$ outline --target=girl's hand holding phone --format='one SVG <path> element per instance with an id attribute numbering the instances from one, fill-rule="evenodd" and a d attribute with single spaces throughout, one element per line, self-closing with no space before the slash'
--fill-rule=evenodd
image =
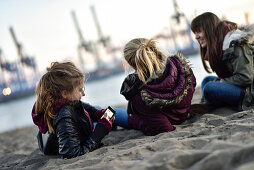
<path id="1" fill-rule="evenodd" d="M 106 108 L 102 117 L 106 118 L 106 119 L 112 123 L 115 121 L 115 117 L 114 116 L 116 112 L 109 106 L 107 109 Z"/>

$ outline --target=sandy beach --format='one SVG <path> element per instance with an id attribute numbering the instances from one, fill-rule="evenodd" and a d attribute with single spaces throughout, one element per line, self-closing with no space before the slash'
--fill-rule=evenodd
<path id="1" fill-rule="evenodd" d="M 119 128 L 117 131 L 113 131 L 103 139 L 104 146 L 94 151 L 82 156 L 71 159 L 63 159 L 58 156 L 44 156 L 38 149 L 36 137 L 37 131 L 37 127 L 33 126 L 7 132 L 0 134 L 0 169 L 64 169 L 89 169 L 94 170 L 98 169 L 119 170 L 126 169 L 137 170 L 148 169 L 146 170 L 159 169 L 157 170 L 172 169 L 215 170 L 225 169 L 226 170 L 236 169 L 241 170 L 254 170 L 254 110 L 239 112 L 223 107 L 202 115 L 195 115 L 182 124 L 175 126 L 176 130 L 172 132 L 159 134 L 155 136 L 144 136 L 141 132 L 134 130 L 127 130 Z M 192 103 L 198 103 L 200 100 L 200 89 L 197 89 L 194 96 Z"/>

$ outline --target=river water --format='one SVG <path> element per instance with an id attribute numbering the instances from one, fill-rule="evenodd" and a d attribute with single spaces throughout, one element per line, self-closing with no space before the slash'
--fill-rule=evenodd
<path id="1" fill-rule="evenodd" d="M 127 103 L 125 99 L 120 93 L 120 88 L 123 81 L 126 75 L 125 74 L 122 74 L 102 80 L 92 82 L 85 84 L 85 92 L 86 96 L 82 98 L 82 100 L 89 103 L 93 105 L 97 105 L 102 107 L 106 107 L 109 105 L 114 106 Z M 31 96 L 0 104 L 0 132 L 4 132 L 6 131 L 24 127 L 27 126 L 33 125 L 31 117 L 31 110 L 36 98 L 35 95 Z M 190 63 L 197 80 L 197 85 L 199 86 L 202 80 L 207 74 L 204 70 L 200 59 L 199 55 L 195 55 L 187 57 Z"/>

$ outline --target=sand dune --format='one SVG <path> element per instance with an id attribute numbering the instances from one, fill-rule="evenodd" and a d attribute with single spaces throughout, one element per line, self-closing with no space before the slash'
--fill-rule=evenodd
<path id="1" fill-rule="evenodd" d="M 154 136 L 144 136 L 141 132 L 134 130 L 119 129 L 110 133 L 103 141 L 104 145 L 103 147 L 85 155 L 71 159 L 62 159 L 58 156 L 44 156 L 37 148 L 37 142 L 35 137 L 37 132 L 36 127 L 28 127 L 18 130 L 0 134 L 0 169 L 94 169 L 92 170 L 101 169 L 115 170 L 130 169 L 134 170 L 147 169 L 156 169 L 160 170 L 167 169 L 173 169 L 214 170 L 225 169 L 254 170 L 254 110 L 242 112 L 236 112 L 228 108 L 219 108 L 209 113 L 202 115 L 196 115 L 180 125 L 175 126 L 176 130 L 172 132 L 164 133 Z M 199 100 L 197 96 L 198 90 L 192 101 L 196 102 Z"/>

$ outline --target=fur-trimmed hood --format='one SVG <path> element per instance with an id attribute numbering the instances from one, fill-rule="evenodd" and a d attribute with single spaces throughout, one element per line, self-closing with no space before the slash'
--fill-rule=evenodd
<path id="1" fill-rule="evenodd" d="M 250 24 L 252 25 L 247 25 L 239 27 L 238 29 L 227 33 L 224 39 L 223 44 L 223 51 L 227 50 L 226 49 L 230 48 L 230 46 L 233 41 L 237 41 L 239 44 L 246 43 L 250 43 L 254 42 L 254 24 Z"/>

